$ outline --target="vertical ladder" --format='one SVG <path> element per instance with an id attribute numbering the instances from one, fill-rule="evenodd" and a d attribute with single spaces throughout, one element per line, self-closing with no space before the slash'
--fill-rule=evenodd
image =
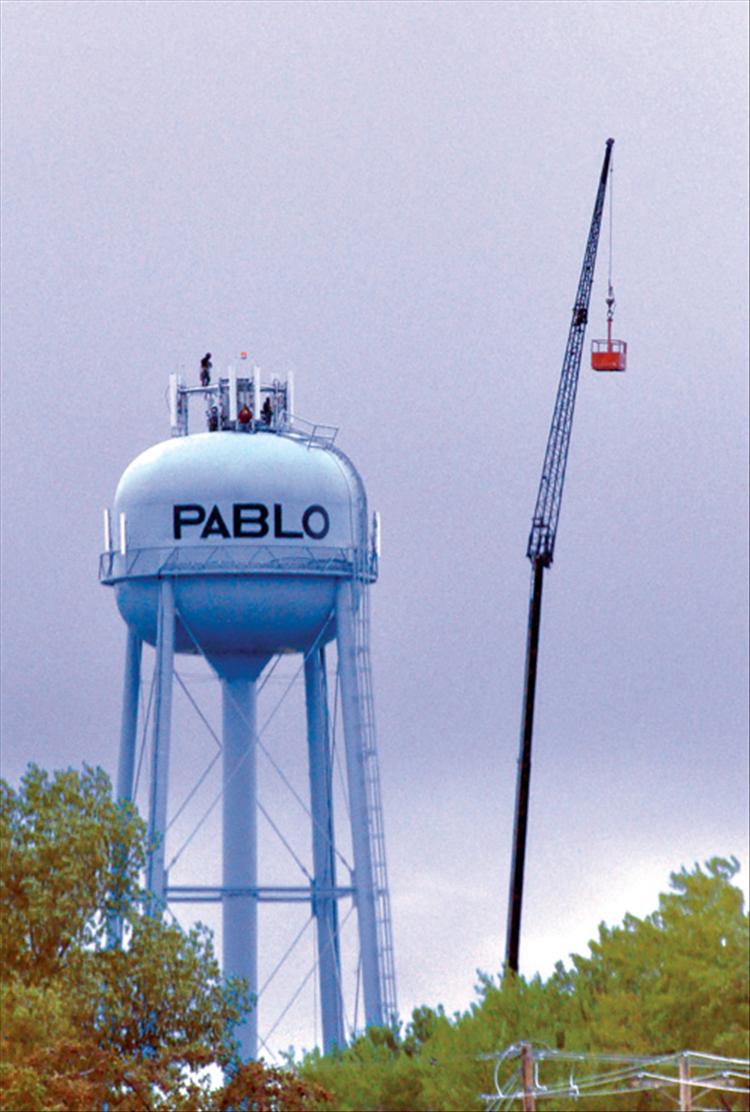
<path id="1" fill-rule="evenodd" d="M 365 778 L 368 809 L 368 823 L 375 892 L 375 904 L 379 957 L 379 974 L 385 1026 L 394 1027 L 398 1020 L 394 953 L 386 860 L 383 813 L 377 750 L 377 739 L 374 710 L 370 648 L 369 584 L 368 552 L 359 546 L 355 554 L 356 603 L 354 619 Z"/>

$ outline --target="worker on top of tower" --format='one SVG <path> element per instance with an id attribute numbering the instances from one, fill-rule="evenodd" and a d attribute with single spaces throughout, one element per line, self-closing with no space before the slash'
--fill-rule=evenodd
<path id="1" fill-rule="evenodd" d="M 266 426 L 270 426 L 272 421 L 273 409 L 270 397 L 266 397 L 261 410 L 262 417 Z"/>
<path id="2" fill-rule="evenodd" d="M 201 385 L 205 387 L 209 385 L 211 380 L 211 375 L 210 373 L 212 368 L 211 353 L 206 353 L 201 361 L 200 380 Z"/>

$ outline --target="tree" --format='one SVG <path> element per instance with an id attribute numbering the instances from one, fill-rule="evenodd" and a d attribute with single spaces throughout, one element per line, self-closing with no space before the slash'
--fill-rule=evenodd
<path id="1" fill-rule="evenodd" d="M 492 1092 L 493 1056 L 513 1043 L 528 1041 L 568 1050 L 656 1055 L 688 1049 L 739 1058 L 748 1052 L 748 921 L 741 892 L 732 882 L 739 866 L 736 860 L 715 859 L 671 875 L 671 891 L 660 896 L 658 909 L 643 920 L 626 914 L 622 925 L 610 928 L 602 924 L 587 956 L 573 955 L 569 968 L 560 961 L 550 979 L 480 975 L 477 1000 L 467 1012 L 448 1018 L 441 1008 L 417 1008 L 403 1035 L 372 1029 L 346 1049 L 331 1055 L 309 1054 L 302 1063 L 302 1075 L 327 1087 L 341 1110 L 441 1109 L 447 1112 L 484 1108 L 480 1093 Z M 659 1108 L 659 1095 L 644 1093 L 559 1104 L 575 1109 Z"/>
<path id="2" fill-rule="evenodd" d="M 599 939 L 590 943 L 591 957 L 574 955 L 571 970 L 558 965 L 555 980 L 576 1001 L 587 1033 L 586 1048 L 604 1050 L 614 1049 L 648 1053 L 670 1053 L 689 1048 L 729 1056 L 742 1056 L 747 1052 L 750 982 L 750 940 L 742 893 L 731 881 L 739 870 L 738 860 L 713 858 L 690 871 L 684 868 L 670 876 L 671 892 L 660 894 L 658 910 L 642 919 L 627 914 L 621 927 L 599 926 Z"/>
<path id="3" fill-rule="evenodd" d="M 62 771 L 51 776 L 32 764 L 16 791 L 0 780 L 0 897 L 4 911 L 0 927 L 2 1028 L 1 1108 L 14 1109 L 152 1109 L 255 1108 L 268 1110 L 301 1109 L 327 1098 L 318 1087 L 305 1085 L 287 1071 L 268 1071 L 261 1063 L 239 1064 L 232 1032 L 250 1005 L 245 982 L 222 978 L 208 929 L 199 926 L 185 934 L 178 926 L 144 914 L 139 878 L 146 856 L 145 826 L 132 807 L 113 802 L 109 780 L 102 770 Z M 230 1078 L 223 1090 L 212 1091 L 207 1067 L 221 1066 Z M 114 918 L 124 926 L 125 945 L 107 945 Z"/>
<path id="4" fill-rule="evenodd" d="M 144 863 L 145 827 L 132 808 L 114 804 L 106 773 L 86 767 L 82 775 L 72 770 L 56 773 L 53 778 L 33 764 L 24 777 L 18 793 L 0 780 L 0 850 L 2 857 L 0 884 L 4 913 L 0 931 L 0 945 L 6 966 L 22 979 L 31 978 L 37 983 L 45 983 L 82 954 L 103 946 L 108 914 L 132 913 L 137 906 L 139 873 Z"/>

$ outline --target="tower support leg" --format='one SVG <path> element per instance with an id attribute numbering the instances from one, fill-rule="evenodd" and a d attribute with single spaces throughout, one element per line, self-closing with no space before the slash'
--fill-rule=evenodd
<path id="1" fill-rule="evenodd" d="M 384 1021 L 381 987 L 369 814 L 366 780 L 364 738 L 361 708 L 361 697 L 355 628 L 355 598 L 353 584 L 349 581 L 341 581 L 337 593 L 336 606 L 337 640 L 341 689 L 342 717 L 346 750 L 347 778 L 350 806 L 355 874 L 353 879 L 358 919 L 366 1026 L 382 1026 Z"/>
<path id="2" fill-rule="evenodd" d="M 153 742 L 148 825 L 148 841 L 150 848 L 146 865 L 146 887 L 151 896 L 150 907 L 153 914 L 160 915 L 166 902 L 165 838 L 167 818 L 167 805 L 172 699 L 175 619 L 174 589 L 172 580 L 167 577 L 160 580 L 160 592 L 157 635 Z"/>
<path id="3" fill-rule="evenodd" d="M 134 792 L 134 778 L 141 672 L 142 642 L 132 628 L 128 626 L 124 671 L 120 742 L 116 788 L 117 801 L 132 801 Z M 122 939 L 122 918 L 118 911 L 113 909 L 108 918 L 108 944 L 112 947 L 119 945 Z M 115 850 L 115 873 L 122 867 L 122 847 Z"/>
<path id="4" fill-rule="evenodd" d="M 323 1045 L 325 1052 L 344 1045 L 344 1039 L 337 901 L 332 894 L 336 884 L 332 795 L 332 776 L 325 666 L 325 649 L 321 647 L 312 651 L 305 661 L 305 679 L 314 873 L 313 910 L 316 920 Z"/>
<path id="5" fill-rule="evenodd" d="M 141 673 L 142 641 L 131 627 L 128 627 L 124 675 L 119 757 L 116 790 L 118 800 L 131 801 L 133 797 L 135 761 Z"/>
<path id="6" fill-rule="evenodd" d="M 251 994 L 257 994 L 257 952 L 258 944 L 257 877 L 256 686 L 253 680 L 241 677 L 222 677 L 223 738 L 223 885 L 226 890 L 222 898 L 223 930 L 223 974 L 245 977 Z M 237 1032 L 243 1062 L 256 1058 L 258 1050 L 257 1006 L 254 1001 L 252 1010 Z"/>

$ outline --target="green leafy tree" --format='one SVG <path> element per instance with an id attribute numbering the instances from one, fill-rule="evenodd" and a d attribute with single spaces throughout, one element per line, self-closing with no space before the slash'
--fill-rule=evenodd
<path id="1" fill-rule="evenodd" d="M 418 1007 L 403 1032 L 374 1028 L 334 1054 L 309 1053 L 296 1071 L 236 1061 L 231 1033 L 249 1005 L 243 983 L 222 981 L 208 932 L 200 926 L 189 932 L 144 914 L 139 880 L 145 857 L 145 827 L 132 809 L 113 803 L 107 776 L 94 769 L 48 774 L 31 765 L 17 792 L 0 781 L 0 945 L 3 957 L 0 1109 L 89 1109 L 250 1110 L 276 1112 L 331 1107 L 347 1112 L 363 1110 L 466 1110 L 483 1108 L 480 1093 L 492 1091 L 492 1054 L 523 1039 L 571 1050 L 653 1054 L 689 1049 L 742 1057 L 748 1046 L 748 922 L 740 890 L 733 884 L 738 862 L 719 858 L 674 874 L 654 913 L 642 919 L 627 914 L 619 927 L 601 925 L 587 955 L 575 955 L 546 980 L 480 975 L 476 1002 L 464 1013 L 448 1017 L 442 1008 Z M 607 1098 L 597 1109 L 658 1108 L 658 1096 L 646 1093 Z M 127 944 L 110 948 L 106 940 L 114 919 L 123 924 Z M 227 1070 L 228 1082 L 212 1091 L 205 1069 L 218 1065 Z M 578 1101 L 578 1112 L 595 1106 Z"/>
<path id="2" fill-rule="evenodd" d="M 600 926 L 598 940 L 590 942 L 590 958 L 574 954 L 570 970 L 559 964 L 553 980 L 577 1003 L 578 1044 L 585 1049 L 631 1051 L 635 1053 L 670 1053 L 689 1048 L 729 1056 L 744 1056 L 748 1047 L 750 940 L 741 891 L 731 882 L 740 867 L 736 859 L 711 858 L 703 868 L 683 869 L 671 875 L 671 892 L 660 895 L 658 910 L 642 919 L 627 914 L 621 927 Z"/>
<path id="3" fill-rule="evenodd" d="M 317 1085 L 305 1085 L 289 1071 L 267 1070 L 260 1062 L 243 1065 L 237 1060 L 232 1032 L 250 1006 L 244 981 L 222 979 L 208 930 L 199 926 L 187 933 L 157 917 L 144 915 L 139 878 L 145 859 L 145 826 L 132 808 L 113 802 L 109 780 L 101 770 L 65 771 L 51 775 L 31 765 L 17 792 L 0 780 L 0 949 L 2 958 L 0 1059 L 1 1109 L 92 1109 L 106 1105 L 110 1110 L 249 1108 L 279 1112 L 325 1103 L 326 1095 Z M 209 1066 L 225 1068 L 230 1079 L 221 1091 L 211 1090 Z M 115 919 L 124 927 L 125 946 L 107 945 Z"/>
<path id="4" fill-rule="evenodd" d="M 739 867 L 735 859 L 713 858 L 704 865 L 672 874 L 670 892 L 660 895 L 658 910 L 643 919 L 626 914 L 622 925 L 611 928 L 602 924 L 587 956 L 573 955 L 569 968 L 560 962 L 549 979 L 480 975 L 476 1001 L 467 1012 L 448 1018 L 442 1009 L 417 1008 L 403 1035 L 372 1029 L 346 1049 L 331 1055 L 309 1054 L 302 1064 L 302 1073 L 334 1094 L 336 1107 L 345 1110 L 443 1109 L 447 1112 L 484 1108 L 480 1093 L 494 1091 L 492 1056 L 514 1042 L 527 1041 L 567 1050 L 657 1055 L 688 1049 L 728 1056 L 744 1057 L 748 1047 L 749 947 L 748 921 L 741 892 L 732 882 Z M 663 1107 L 663 1096 L 642 1093 L 560 1103 L 559 1109 L 654 1109 Z M 547 1081 L 556 1080 L 555 1066 L 548 1066 Z"/>
<path id="5" fill-rule="evenodd" d="M 6 966 L 23 979 L 32 978 L 37 984 L 46 982 L 91 949 L 103 947 L 108 915 L 133 913 L 139 893 L 138 878 L 144 863 L 145 827 L 132 808 L 117 806 L 112 800 L 109 780 L 103 771 L 86 768 L 82 774 L 69 770 L 52 776 L 32 764 L 24 777 L 19 792 L 0 780 L 0 891 L 4 912 L 0 930 L 0 945 Z"/>

